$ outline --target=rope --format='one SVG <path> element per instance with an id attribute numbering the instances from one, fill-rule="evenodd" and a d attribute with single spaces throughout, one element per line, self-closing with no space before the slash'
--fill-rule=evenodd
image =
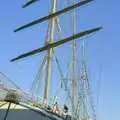
<path id="1" fill-rule="evenodd" d="M 4 103 L 0 105 L 0 108 L 7 104 L 8 103 Z"/>
<path id="2" fill-rule="evenodd" d="M 67 85 L 65 81 L 63 73 L 61 68 L 60 65 L 59 61 L 56 55 L 55 54 L 54 50 L 53 49 L 53 54 L 55 58 L 57 64 L 58 70 L 60 74 L 62 82 L 65 88 L 67 88 Z M 67 89 L 68 95 L 68 96 L 72 102 L 72 99 L 70 95 L 70 91 L 71 90 Z"/>
<path id="3" fill-rule="evenodd" d="M 4 73 L 0 72 L 0 76 L 1 74 L 5 79 L 3 81 L 6 79 L 7 80 L 6 83 L 7 81 L 17 89 L 21 91 L 22 91 L 21 88 L 16 85 L 12 80 L 7 77 Z"/>
<path id="4" fill-rule="evenodd" d="M 97 86 L 98 90 L 97 100 L 96 107 L 96 111 L 98 114 L 98 108 L 100 95 L 101 84 L 102 72 L 102 63 L 100 66 L 100 69 L 98 81 L 98 88 Z"/>
<path id="5" fill-rule="evenodd" d="M 47 59 L 47 56 L 45 56 L 41 65 L 35 78 L 35 81 L 34 79 L 31 89 L 29 90 L 34 93 L 31 94 L 34 94 L 35 91 L 37 91 L 39 84 L 40 79 L 42 72 L 43 69 Z"/>

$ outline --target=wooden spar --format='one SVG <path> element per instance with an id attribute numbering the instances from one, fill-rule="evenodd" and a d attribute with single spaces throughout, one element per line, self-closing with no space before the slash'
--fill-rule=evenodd
<path id="1" fill-rule="evenodd" d="M 40 0 L 31 0 L 29 1 L 22 6 L 22 8 L 25 8 L 34 3 Z"/>
<path id="2" fill-rule="evenodd" d="M 50 91 L 51 81 L 51 76 L 52 68 L 51 70 L 52 66 L 52 60 L 53 52 L 51 47 L 49 50 L 48 48 L 47 55 L 47 60 L 46 73 L 45 80 L 44 95 L 44 100 L 46 101 L 43 101 L 47 104 L 48 104 Z M 54 42 L 54 38 L 55 24 L 55 18 L 56 17 L 52 18 L 50 22 L 51 22 L 50 33 L 50 37 L 48 38 L 49 42 L 48 40 L 49 44 L 52 44 Z M 53 0 L 51 1 L 52 3 L 52 11 L 50 12 L 55 13 L 56 12 L 57 2 L 57 0 Z"/>
<path id="3" fill-rule="evenodd" d="M 58 11 L 47 16 L 40 18 L 29 23 L 17 28 L 17 29 L 14 30 L 14 32 L 16 32 L 24 29 L 30 27 L 39 23 L 41 23 L 52 18 L 63 14 L 74 9 L 87 4 L 88 3 L 94 1 L 92 0 L 85 0 L 80 2 L 79 2 L 73 5 Z"/>
<path id="4" fill-rule="evenodd" d="M 65 43 L 69 42 L 78 38 L 80 38 L 90 34 L 98 31 L 102 29 L 102 27 L 98 27 L 96 28 L 90 29 L 79 33 L 72 36 L 68 37 L 64 39 L 62 39 L 56 42 L 52 43 L 49 44 L 41 48 L 36 49 L 32 51 L 25 53 L 17 57 L 12 59 L 11 62 L 24 58 L 30 56 L 37 54 L 44 51 L 52 48 L 57 47 Z"/>
<path id="5" fill-rule="evenodd" d="M 72 65 L 72 74 L 71 72 L 72 76 L 72 79 L 71 77 L 72 81 L 72 114 L 73 118 L 75 118 L 75 114 L 76 108 L 77 98 L 76 85 L 77 85 L 76 74 L 77 67 L 75 66 L 77 66 L 76 61 L 77 57 L 76 59 L 76 42 L 74 39 L 72 42 L 72 63 L 71 61 Z M 75 35 L 77 30 L 76 27 L 77 27 L 76 20 L 76 10 L 74 9 L 72 14 L 72 18 L 73 30 L 73 35 Z M 75 0 L 73 0 L 73 6 L 75 4 Z"/>

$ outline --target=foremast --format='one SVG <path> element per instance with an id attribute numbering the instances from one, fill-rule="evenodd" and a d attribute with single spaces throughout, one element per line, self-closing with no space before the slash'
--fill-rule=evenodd
<path id="1" fill-rule="evenodd" d="M 49 95 L 51 80 L 51 74 L 52 68 L 51 70 L 52 66 L 52 61 L 53 51 L 52 47 L 50 50 L 49 48 L 47 55 L 48 53 L 47 58 L 47 65 L 46 69 L 47 71 L 45 81 L 44 95 L 44 99 L 47 104 L 49 99 Z M 47 39 L 49 39 L 48 42 L 49 44 L 54 42 L 54 38 L 55 24 L 55 19 L 57 18 L 53 17 L 51 20 L 50 29 L 50 38 Z M 52 5 L 52 9 L 51 12 L 54 13 L 56 12 L 57 0 L 51 0 Z"/>

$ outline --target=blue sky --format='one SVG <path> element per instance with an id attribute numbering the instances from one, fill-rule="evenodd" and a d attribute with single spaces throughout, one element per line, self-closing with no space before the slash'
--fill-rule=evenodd
<path id="1" fill-rule="evenodd" d="M 93 93 L 99 95 L 99 101 L 97 114 L 98 116 L 98 120 L 116 120 L 120 119 L 119 115 L 120 113 L 120 93 L 119 95 L 120 87 L 120 80 L 119 82 L 120 75 L 119 70 L 120 72 L 120 55 L 119 53 L 120 49 L 119 44 L 120 46 L 120 40 L 119 42 L 120 35 L 119 31 L 120 25 L 119 23 L 120 19 L 119 11 L 120 7 L 120 0 L 105 0 L 107 1 L 101 0 L 95 0 L 91 5 L 77 9 L 79 12 L 77 20 L 79 21 L 78 27 L 78 31 L 102 25 L 104 29 L 100 32 L 87 39 L 86 60 L 88 65 L 88 69 L 92 82 L 94 85 Z M 31 28 L 18 33 L 13 33 L 13 30 L 20 25 L 37 18 L 48 14 L 48 9 L 50 4 L 50 0 L 43 1 L 39 2 L 28 8 L 24 9 L 20 8 L 26 0 L 14 0 L 10 1 L 1 1 L 0 6 L 0 36 L 1 40 L 0 45 L 0 71 L 6 74 L 17 84 L 24 89 L 28 89 L 31 85 L 31 83 L 34 78 L 39 67 L 40 61 L 42 59 L 42 55 L 37 55 L 34 57 L 17 62 L 13 63 L 8 62 L 10 59 L 22 53 L 33 49 L 42 46 L 44 41 L 47 23 L 37 25 Z M 70 26 L 70 22 L 66 21 L 65 16 L 61 17 L 61 25 L 64 21 L 66 29 L 63 26 L 63 34 L 67 36 L 69 35 Z M 68 54 L 67 48 L 70 48 L 65 44 L 62 49 L 63 49 L 65 55 L 61 54 L 62 58 Z M 101 67 L 100 92 L 98 86 L 98 82 L 100 71 L 100 65 Z M 62 8 L 67 4 L 62 0 L 59 7 Z M 58 52 L 60 55 L 61 50 L 58 48 Z M 65 31 L 66 34 L 64 34 L 64 29 Z"/>

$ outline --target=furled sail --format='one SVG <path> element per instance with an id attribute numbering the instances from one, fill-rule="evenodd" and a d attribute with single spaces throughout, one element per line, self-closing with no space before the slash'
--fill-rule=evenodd
<path id="1" fill-rule="evenodd" d="M 30 52 L 25 53 L 17 57 L 12 59 L 11 62 L 21 59 L 26 57 L 31 56 L 44 51 L 49 49 L 52 48 L 59 46 L 67 42 L 74 40 L 78 38 L 80 38 L 95 32 L 99 31 L 102 27 L 98 27 L 96 28 L 90 29 L 79 33 L 72 36 L 66 38 L 53 43 L 47 45 L 41 48 L 36 49 Z"/>

